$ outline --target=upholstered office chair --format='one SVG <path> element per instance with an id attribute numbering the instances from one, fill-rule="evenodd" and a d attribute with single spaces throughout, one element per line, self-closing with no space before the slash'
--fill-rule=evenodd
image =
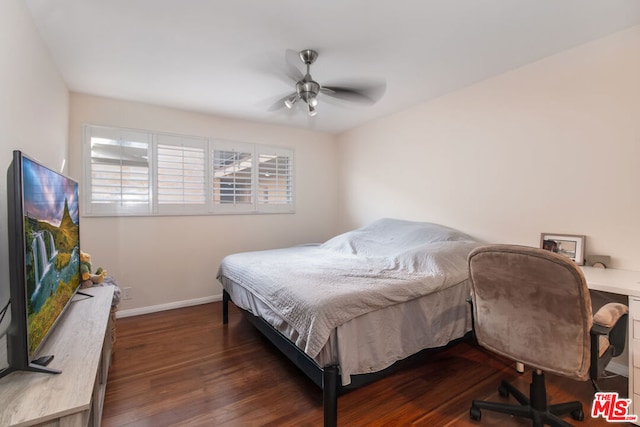
<path id="1" fill-rule="evenodd" d="M 510 245 L 494 245 L 477 248 L 471 252 L 468 259 L 471 285 L 475 335 L 480 345 L 500 355 L 519 361 L 532 368 L 532 379 L 529 398 L 504 380 L 498 388 L 502 398 L 512 394 L 521 405 L 473 400 L 470 413 L 471 419 L 480 420 L 482 409 L 533 419 L 533 425 L 571 426 L 558 417 L 569 413 L 574 420 L 582 420 L 585 414 L 579 401 L 551 405 L 547 403 L 544 371 L 584 381 L 600 376 L 610 359 L 623 352 L 626 335 L 628 307 L 618 303 L 605 304 L 593 317 L 590 295 L 582 271 L 574 262 L 563 256 L 542 249 Z"/>

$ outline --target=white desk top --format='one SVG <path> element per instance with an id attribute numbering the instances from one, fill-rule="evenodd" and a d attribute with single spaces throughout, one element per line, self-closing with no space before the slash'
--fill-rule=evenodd
<path id="1" fill-rule="evenodd" d="M 614 269 L 604 269 L 589 267 L 581 267 L 586 279 L 588 287 L 592 289 L 630 296 L 640 297 L 640 271 L 634 271 Z"/>

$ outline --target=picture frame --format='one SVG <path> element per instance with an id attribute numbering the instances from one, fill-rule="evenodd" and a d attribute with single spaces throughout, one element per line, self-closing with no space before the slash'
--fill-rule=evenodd
<path id="1" fill-rule="evenodd" d="M 578 265 L 584 265 L 584 250 L 586 237 L 583 235 L 577 235 L 553 233 L 541 233 L 540 244 L 540 248 L 552 251 L 553 252 L 558 253 L 571 259 Z"/>

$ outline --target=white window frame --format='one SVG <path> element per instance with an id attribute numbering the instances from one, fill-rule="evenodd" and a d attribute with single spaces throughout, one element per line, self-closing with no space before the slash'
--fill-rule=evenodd
<path id="1" fill-rule="evenodd" d="M 150 216 L 175 215 L 261 214 L 288 213 L 295 213 L 295 167 L 294 150 L 290 148 L 227 140 L 222 140 L 149 131 L 84 124 L 83 129 L 83 174 L 81 198 L 84 216 Z M 118 140 L 124 140 L 132 135 L 136 136 L 145 135 L 149 144 L 148 162 L 149 172 L 149 205 L 131 207 L 125 204 L 92 203 L 92 185 L 91 176 L 92 158 L 91 141 L 92 137 L 100 137 Z M 205 196 L 204 203 L 180 204 L 158 203 L 158 144 L 202 148 L 206 151 L 204 156 L 205 164 Z M 252 192 L 252 203 L 216 203 L 214 196 L 214 176 L 213 163 L 215 150 L 221 150 L 251 153 Z M 288 157 L 290 190 L 290 201 L 282 203 L 258 203 L 257 192 L 259 183 L 258 168 L 259 155 L 264 153 Z"/>

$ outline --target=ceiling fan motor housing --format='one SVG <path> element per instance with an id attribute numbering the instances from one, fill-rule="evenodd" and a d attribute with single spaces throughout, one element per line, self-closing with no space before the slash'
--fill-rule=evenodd
<path id="1" fill-rule="evenodd" d="M 299 96 L 308 104 L 313 106 L 317 105 L 317 101 L 316 97 L 320 89 L 320 85 L 316 82 L 312 80 L 304 81 L 296 83 L 296 89 Z"/>

